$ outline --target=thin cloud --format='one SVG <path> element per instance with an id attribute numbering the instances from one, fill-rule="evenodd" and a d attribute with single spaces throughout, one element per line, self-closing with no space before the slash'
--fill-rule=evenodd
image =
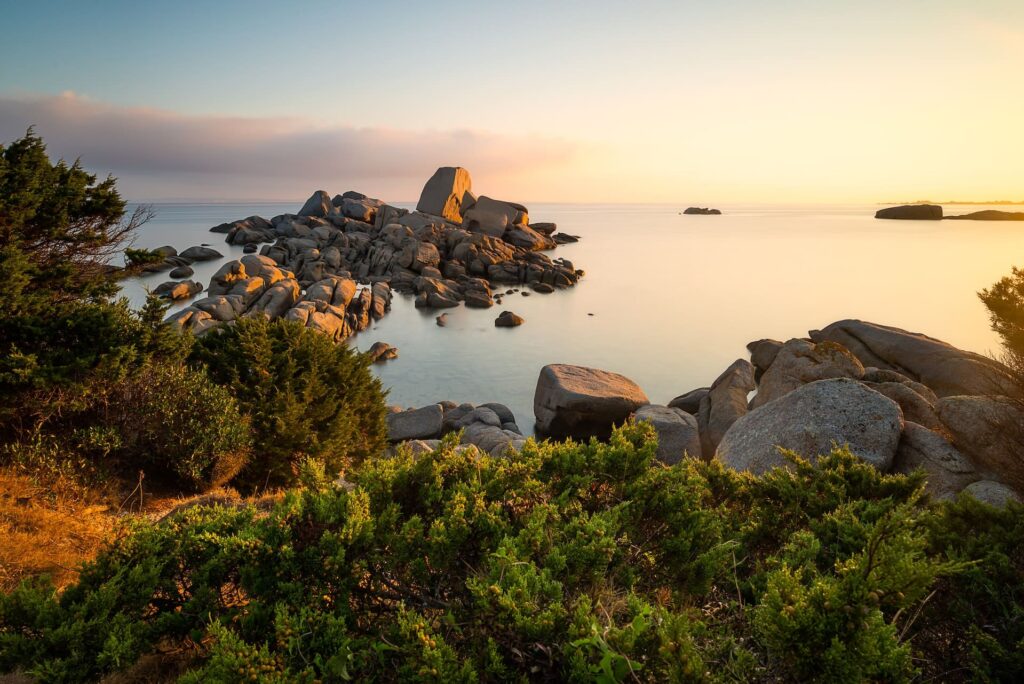
<path id="1" fill-rule="evenodd" d="M 141 107 L 126 107 L 103 103 L 69 92 L 54 96 L 14 97 L 0 95 L 0 142 L 18 138 L 33 124 L 54 157 L 81 158 L 88 169 L 118 176 L 127 196 L 143 194 L 148 199 L 179 197 L 209 198 L 264 198 L 299 197 L 321 187 L 330 191 L 359 187 L 396 200 L 415 198 L 427 177 L 440 165 L 463 165 L 477 177 L 496 181 L 565 165 L 577 154 L 578 146 L 570 141 L 537 137 L 514 137 L 470 130 L 422 131 L 318 125 L 295 118 L 270 118 L 223 116 L 198 116 Z"/>

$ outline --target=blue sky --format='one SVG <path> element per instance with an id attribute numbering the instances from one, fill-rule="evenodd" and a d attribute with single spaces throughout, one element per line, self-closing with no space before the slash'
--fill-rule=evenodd
<path id="1" fill-rule="evenodd" d="M 88 148 L 134 192 L 151 196 L 260 194 L 302 195 L 309 184 L 373 182 L 404 200 L 416 195 L 418 178 L 433 165 L 476 162 L 493 190 L 527 198 L 591 201 L 619 191 L 636 201 L 671 200 L 695 194 L 710 200 L 872 200 L 881 197 L 1021 193 L 1023 138 L 1014 124 L 1024 116 L 1024 97 L 1017 83 L 1024 70 L 1024 3 L 1017 1 L 781 2 L 592 2 L 414 3 L 282 2 L 4 2 L 4 38 L 0 43 L 0 140 L 9 140 L 34 118 L 56 154 L 78 156 L 74 144 Z M 283 146 L 302 131 L 335 132 L 346 140 L 323 148 L 343 155 L 358 138 L 360 159 L 369 159 L 383 137 L 382 155 L 395 154 L 394 164 L 316 167 L 283 184 L 281 174 L 223 173 L 207 162 L 199 169 L 163 168 L 159 146 L 148 148 L 118 135 L 117 126 L 152 126 L 152 138 L 165 136 L 170 114 L 196 137 L 224 140 L 224 155 L 259 144 Z M 263 122 L 258 137 L 232 137 L 230 121 L 240 118 Z M 409 169 L 396 173 L 402 157 L 397 140 L 409 149 Z M 258 166 L 283 157 L 257 154 Z M 97 121 L 121 122 L 102 130 Z M 212 183 L 203 171 L 224 176 Z"/>

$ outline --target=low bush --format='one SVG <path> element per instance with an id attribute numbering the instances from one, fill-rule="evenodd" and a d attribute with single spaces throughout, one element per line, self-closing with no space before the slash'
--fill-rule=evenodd
<path id="1" fill-rule="evenodd" d="M 297 465 L 304 457 L 320 459 L 330 474 L 336 474 L 348 465 L 381 453 L 386 445 L 384 390 L 370 371 L 370 360 L 354 351 L 296 323 L 283 320 L 270 321 L 260 317 L 239 320 L 235 325 L 199 339 L 191 359 L 238 399 L 241 410 L 250 417 L 256 455 L 242 474 L 242 482 L 251 486 L 280 485 L 294 482 Z"/>
<path id="2" fill-rule="evenodd" d="M 1000 512 L 967 499 L 937 506 L 921 501 L 921 477 L 881 474 L 843 450 L 756 478 L 689 460 L 668 468 L 655 461 L 652 428 L 629 424 L 605 443 L 529 443 L 520 454 L 499 460 L 458 449 L 450 437 L 434 453 L 368 461 L 350 477 L 354 487 L 329 487 L 313 461 L 303 461 L 307 488 L 293 491 L 268 515 L 251 508 L 189 508 L 159 524 L 141 521 L 80 574 L 80 581 L 58 596 L 44 583 L 26 584 L 0 600 L 0 669 L 22 669 L 42 681 L 89 681 L 129 667 L 145 654 L 170 650 L 192 654 L 186 682 L 417 681 L 908 681 L 922 670 L 941 679 L 966 680 L 977 671 L 998 682 L 1019 674 L 1020 604 L 1024 569 L 1019 550 L 1024 509 L 1015 505 Z M 972 659 L 951 675 L 932 670 L 946 658 L 924 627 L 951 638 Z M 971 602 L 970 612 L 956 615 L 956 601 Z"/>

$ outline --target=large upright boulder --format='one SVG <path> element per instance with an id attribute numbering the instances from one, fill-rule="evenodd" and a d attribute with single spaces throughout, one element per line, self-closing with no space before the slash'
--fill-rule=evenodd
<path id="1" fill-rule="evenodd" d="M 322 218 L 328 216 L 332 211 L 333 207 L 330 196 L 324 190 L 318 190 L 306 201 L 298 213 L 298 216 L 309 217 L 317 217 Z"/>
<path id="2" fill-rule="evenodd" d="M 805 384 L 824 379 L 844 377 L 859 379 L 864 376 L 864 367 L 852 353 L 840 345 L 831 342 L 815 343 L 800 339 L 791 339 L 780 348 L 760 380 L 757 394 L 750 405 L 755 408 L 780 397 Z"/>
<path id="3" fill-rule="evenodd" d="M 472 184 L 469 172 L 461 167 L 440 167 L 425 184 L 415 210 L 423 213 L 442 217 L 454 223 L 462 223 L 463 202 L 472 198 L 471 190 Z"/>
<path id="4" fill-rule="evenodd" d="M 702 452 L 708 459 L 714 454 L 717 446 L 733 423 L 748 412 L 747 394 L 755 388 L 753 366 L 746 360 L 736 359 L 715 381 L 707 394 L 701 400 L 697 416 L 700 433 Z"/>
<path id="5" fill-rule="evenodd" d="M 927 386 L 940 397 L 958 395 L 1008 394 L 1012 391 L 1013 384 L 1009 374 L 1003 365 L 987 357 L 958 349 L 947 343 L 922 334 L 864 321 L 848 319 L 833 323 L 823 329 L 809 332 L 811 339 L 818 343 L 829 341 L 842 345 L 855 355 L 863 365 L 896 371 Z"/>
<path id="6" fill-rule="evenodd" d="M 622 423 L 638 408 L 649 403 L 647 396 L 636 383 L 622 375 L 597 369 L 565 364 L 553 364 L 542 367 L 535 390 L 534 407 L 537 430 L 546 436 L 585 439 L 592 436 L 607 437 L 613 425 Z"/>
<path id="7" fill-rule="evenodd" d="M 875 219 L 927 220 L 941 220 L 943 217 L 943 211 L 942 206 L 926 204 L 921 204 L 917 205 L 907 205 L 885 208 L 877 211 L 875 215 Z"/>
<path id="8" fill-rule="evenodd" d="M 791 450 L 812 461 L 820 455 L 829 453 L 834 445 L 848 445 L 852 453 L 882 471 L 888 471 L 892 466 L 905 421 L 897 403 L 851 379 L 841 378 L 817 381 L 803 386 L 746 414 L 735 421 L 718 445 L 717 456 L 727 467 L 759 474 L 786 463 L 778 448 Z"/>

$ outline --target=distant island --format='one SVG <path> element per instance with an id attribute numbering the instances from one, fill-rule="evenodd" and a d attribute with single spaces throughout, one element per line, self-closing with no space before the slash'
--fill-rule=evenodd
<path id="1" fill-rule="evenodd" d="M 937 202 L 929 200 L 908 201 L 879 202 L 878 205 L 917 205 L 928 204 L 951 205 L 1024 205 L 1024 201 L 1002 200 L 971 201 L 955 200 L 941 202 Z"/>

